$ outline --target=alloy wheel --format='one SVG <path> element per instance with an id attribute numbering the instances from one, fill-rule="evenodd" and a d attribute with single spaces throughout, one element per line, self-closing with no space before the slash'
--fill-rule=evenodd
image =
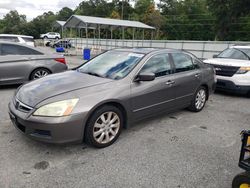
<path id="1" fill-rule="evenodd" d="M 200 89 L 197 94 L 196 96 L 195 103 L 195 107 L 199 110 L 203 108 L 205 104 L 206 100 L 206 91 L 204 89 Z"/>
<path id="2" fill-rule="evenodd" d="M 33 79 L 38 79 L 48 75 L 50 73 L 48 71 L 44 70 L 37 70 L 34 74 Z"/>
<path id="3" fill-rule="evenodd" d="M 115 112 L 110 111 L 102 114 L 98 117 L 93 127 L 93 136 L 96 142 L 100 144 L 105 144 L 110 142 L 115 138 L 119 131 L 121 125 L 121 121 L 119 117 Z"/>

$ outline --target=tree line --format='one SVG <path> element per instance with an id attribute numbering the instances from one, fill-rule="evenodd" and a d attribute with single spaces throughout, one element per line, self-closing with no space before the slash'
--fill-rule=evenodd
<path id="1" fill-rule="evenodd" d="M 72 14 L 91 16 L 104 17 L 117 19 L 132 20 L 140 21 L 156 28 L 155 35 L 155 39 L 182 40 L 231 40 L 250 41 L 250 0 L 160 0 L 160 2 L 156 4 L 153 0 L 114 0 L 110 1 L 102 0 L 85 0 L 78 5 L 75 10 L 65 7 L 56 13 L 48 11 L 28 22 L 25 15 L 21 15 L 16 11 L 11 11 L 4 16 L 0 21 L 0 33 L 19 34 L 31 35 L 38 39 L 41 33 L 45 33 L 51 31 L 53 23 L 57 20 L 66 21 Z M 131 31 L 127 31 L 126 35 L 131 35 Z M 101 35 L 105 35 L 104 30 Z"/>

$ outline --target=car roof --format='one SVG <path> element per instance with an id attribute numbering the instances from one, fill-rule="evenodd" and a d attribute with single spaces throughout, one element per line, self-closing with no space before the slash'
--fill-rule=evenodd
<path id="1" fill-rule="evenodd" d="M 14 37 L 22 37 L 33 38 L 33 36 L 23 35 L 9 34 L 0 34 L 0 36 Z"/>
<path id="2" fill-rule="evenodd" d="M 24 44 L 15 42 L 3 41 L 0 40 L 0 45 L 3 44 L 9 44 L 14 45 L 27 47 L 33 49 L 42 53 L 44 53 L 44 52 L 37 48 Z"/>
<path id="3" fill-rule="evenodd" d="M 122 48 L 114 49 L 112 50 L 119 51 L 125 51 L 135 53 L 139 53 L 148 54 L 152 52 L 159 52 L 163 51 L 172 52 L 184 52 L 181 50 L 166 48 L 147 48 L 141 47 L 143 48 Z"/>
<path id="4" fill-rule="evenodd" d="M 250 46 L 246 45 L 245 46 L 243 45 L 235 45 L 237 46 L 232 46 L 229 48 L 237 48 L 246 49 L 250 49 Z"/>

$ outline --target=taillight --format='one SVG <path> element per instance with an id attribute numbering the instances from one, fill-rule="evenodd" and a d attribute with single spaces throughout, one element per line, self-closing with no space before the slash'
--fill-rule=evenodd
<path id="1" fill-rule="evenodd" d="M 55 58 L 54 60 L 61 63 L 66 64 L 65 58 Z"/>

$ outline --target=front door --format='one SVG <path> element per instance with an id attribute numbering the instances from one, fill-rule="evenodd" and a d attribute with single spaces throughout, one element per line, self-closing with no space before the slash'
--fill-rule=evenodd
<path id="1" fill-rule="evenodd" d="M 155 74 L 155 80 L 151 81 L 132 82 L 131 87 L 131 95 L 132 97 L 131 104 L 132 102 L 133 119 L 138 120 L 156 113 L 158 113 L 164 110 L 171 109 L 174 107 L 174 96 L 175 98 L 174 92 L 172 88 L 174 75 L 172 73 L 172 65 L 168 54 L 164 53 L 165 54 L 158 54 L 153 56 L 147 61 L 139 72 L 140 73 L 147 72 Z"/>

